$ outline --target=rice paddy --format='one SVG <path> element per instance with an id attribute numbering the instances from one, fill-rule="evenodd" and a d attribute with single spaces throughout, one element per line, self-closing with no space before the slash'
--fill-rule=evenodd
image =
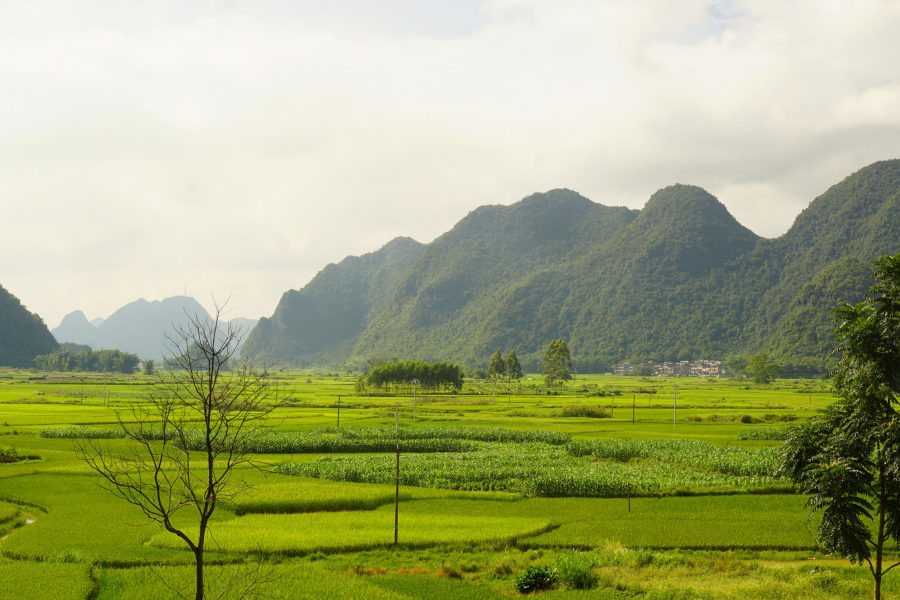
<path id="1" fill-rule="evenodd" d="M 248 572 L 266 573 L 260 593 L 286 598 L 481 599 L 515 596 L 514 579 L 530 565 L 581 570 L 589 589 L 571 589 L 563 583 L 541 597 L 617 599 L 796 598 L 829 599 L 866 596 L 871 588 L 865 569 L 821 555 L 804 500 L 776 475 L 777 449 L 787 427 L 827 406 L 832 401 L 825 382 L 780 380 L 766 387 L 733 381 L 671 380 L 585 376 L 559 390 L 545 390 L 535 377 L 512 390 L 468 380 L 461 394 L 409 396 L 355 396 L 350 374 L 276 373 L 273 382 L 284 405 L 273 417 L 268 430 L 247 446 L 263 469 L 242 469 L 238 475 L 251 486 L 217 511 L 207 563 L 212 587 Z M 99 375 L 63 380 L 29 380 L 33 372 L 4 370 L 0 379 L 0 446 L 32 459 L 0 464 L 0 598 L 169 599 L 191 586 L 192 557 L 184 545 L 129 505 L 97 486 L 97 479 L 74 454 L 78 439 L 91 438 L 115 448 L 129 444 L 118 427 L 119 416 L 130 427 L 130 408 L 145 406 L 154 390 L 152 378 Z M 900 578 L 893 571 L 885 581 L 886 597 L 900 597 Z M 393 547 L 395 498 L 398 502 L 398 547 Z M 397 444 L 401 452 L 400 489 L 395 486 Z M 672 386 L 679 386 L 676 413 Z M 240 598 L 237 588 L 222 597 Z"/>

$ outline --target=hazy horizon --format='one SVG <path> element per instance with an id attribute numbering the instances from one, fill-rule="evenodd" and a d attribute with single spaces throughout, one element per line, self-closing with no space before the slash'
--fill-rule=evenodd
<path id="1" fill-rule="evenodd" d="M 512 203 L 531 193 L 566 187 L 602 204 L 640 208 L 655 190 L 678 182 L 699 185 L 718 197 L 741 223 L 765 238 L 781 235 L 810 201 L 849 174 L 875 161 L 900 157 L 900 7 L 882 2 L 654 1 L 499 0 L 421 3 L 399 0 L 375 3 L 353 0 L 132 2 L 54 1 L 0 5 L 0 75 L 5 86 L 0 98 L 0 190 L 3 200 L 1 284 L 52 327 L 77 308 L 93 320 L 141 297 L 153 301 L 187 292 L 209 310 L 211 293 L 231 299 L 232 315 L 253 319 L 271 314 L 283 291 L 301 287 L 326 264 L 373 251 L 398 235 L 428 243 L 479 205 Z"/>

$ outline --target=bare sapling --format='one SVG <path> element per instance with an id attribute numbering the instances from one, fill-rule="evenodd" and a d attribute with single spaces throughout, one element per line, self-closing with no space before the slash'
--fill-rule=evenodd
<path id="1" fill-rule="evenodd" d="M 278 406 L 271 396 L 267 366 L 256 367 L 235 357 L 242 338 L 241 328 L 222 320 L 224 305 L 216 305 L 211 321 L 196 315 L 167 335 L 167 356 L 149 402 L 134 405 L 128 412 L 117 411 L 118 423 L 125 435 L 125 443 L 106 444 L 93 440 L 78 440 L 78 454 L 101 478 L 101 487 L 140 509 L 145 517 L 184 541 L 195 557 L 195 600 L 220 598 L 232 590 L 241 598 L 254 596 L 261 586 L 271 580 L 271 571 L 260 564 L 227 577 L 216 577 L 216 591 L 204 578 L 204 553 L 211 544 L 211 528 L 218 508 L 251 487 L 240 474 L 261 466 L 249 453 L 255 439 L 266 429 L 269 416 Z M 175 590 L 183 599 L 191 597 Z"/>

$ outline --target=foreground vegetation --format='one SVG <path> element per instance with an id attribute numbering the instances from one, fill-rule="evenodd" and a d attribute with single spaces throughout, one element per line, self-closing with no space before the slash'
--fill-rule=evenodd
<path id="1" fill-rule="evenodd" d="M 270 418 L 271 431 L 260 438 L 255 459 L 266 465 L 262 474 L 247 468 L 239 475 L 254 486 L 225 507 L 211 526 L 213 541 L 207 562 L 211 580 L 219 583 L 242 573 L 265 572 L 264 592 L 287 598 L 498 598 L 513 594 L 529 568 L 546 567 L 558 574 L 549 598 L 843 598 L 868 596 L 872 581 L 863 569 L 821 554 L 815 535 L 816 522 L 806 522 L 805 497 L 794 495 L 769 469 L 784 426 L 803 420 L 833 402 L 824 382 L 781 379 L 763 387 L 743 381 L 665 380 L 582 376 L 559 391 L 542 387 L 538 376 L 529 376 L 508 396 L 488 382 L 466 381 L 461 393 L 418 396 L 414 420 L 411 396 L 353 395 L 356 378 L 351 374 L 275 373 L 272 379 L 286 405 Z M 168 586 L 190 588 L 193 559 L 170 534 L 146 523 L 138 511 L 97 488 L 96 479 L 74 455 L 74 435 L 115 429 L 115 412 L 146 402 L 154 379 L 140 375 L 106 380 L 109 408 L 104 408 L 103 379 L 30 380 L 40 374 L 0 370 L 0 448 L 15 447 L 23 460 L 0 464 L 0 538 L 0 598 L 176 598 Z M 393 549 L 395 417 L 399 423 L 402 448 L 398 549 Z M 607 418 L 563 416 L 570 405 L 605 411 Z M 884 597 L 900 592 L 900 577 L 891 571 L 883 582 Z M 95 434 L 97 442 L 115 447 L 129 443 L 118 436 Z M 354 469 L 375 483 L 344 481 Z M 678 385 L 677 421 L 673 427 L 673 385 Z M 589 481 L 610 482 L 588 491 L 577 486 Z"/>

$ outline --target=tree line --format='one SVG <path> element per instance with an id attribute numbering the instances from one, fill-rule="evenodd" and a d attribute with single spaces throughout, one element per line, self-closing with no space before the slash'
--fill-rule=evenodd
<path id="1" fill-rule="evenodd" d="M 374 368 L 365 376 L 360 377 L 357 387 L 359 391 L 364 391 L 369 385 L 379 391 L 385 390 L 390 392 L 407 393 L 413 390 L 414 385 L 425 391 L 437 392 L 458 391 L 462 389 L 464 375 L 459 365 L 443 362 L 438 362 L 430 364 L 423 361 L 388 362 Z"/>
<path id="2" fill-rule="evenodd" d="M 65 372 L 77 371 L 84 372 L 116 372 L 128 374 L 134 373 L 142 361 L 137 355 L 115 349 L 89 350 L 77 351 L 63 349 L 47 354 L 38 356 L 33 360 L 36 369 Z M 149 362 L 151 374 L 153 361 L 144 361 Z"/>

